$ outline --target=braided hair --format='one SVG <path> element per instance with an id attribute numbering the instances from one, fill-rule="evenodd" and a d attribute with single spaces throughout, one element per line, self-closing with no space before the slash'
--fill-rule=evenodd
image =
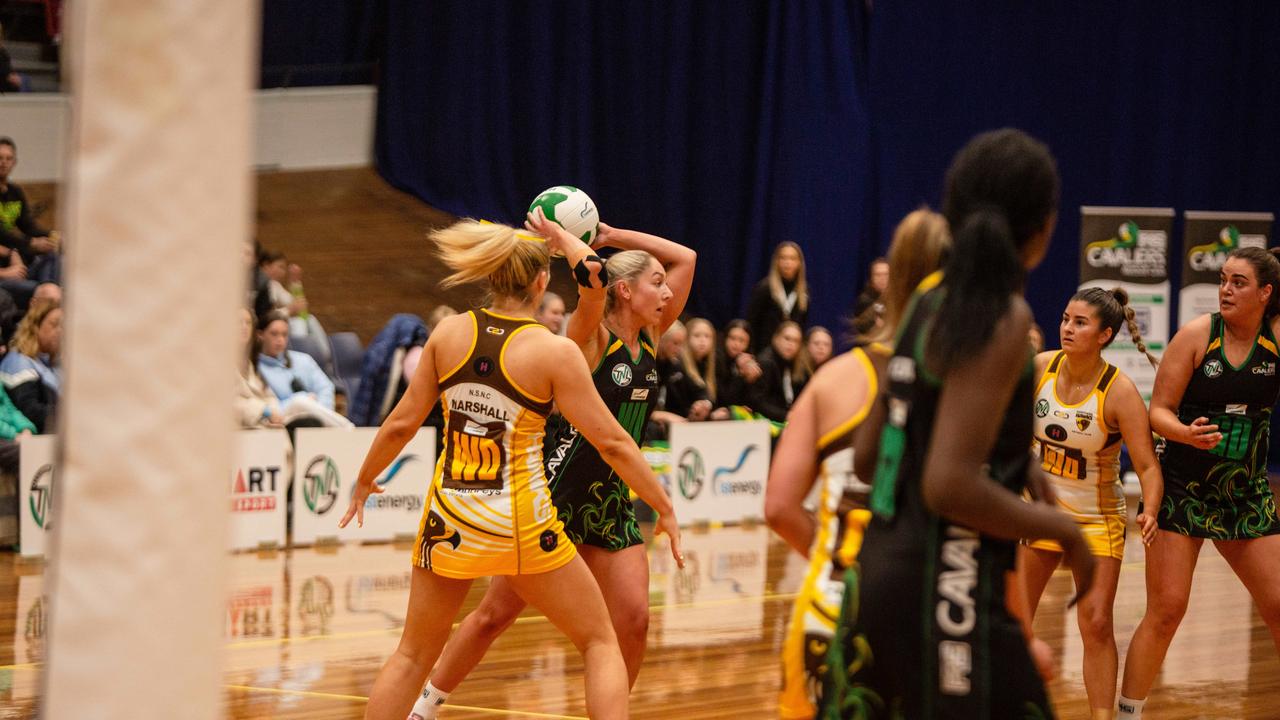
<path id="1" fill-rule="evenodd" d="M 1070 300 L 1075 301 L 1082 301 L 1093 307 L 1103 328 L 1113 331 L 1103 347 L 1109 346 L 1114 341 L 1120 330 L 1122 325 L 1126 327 L 1137 350 L 1146 356 L 1152 367 L 1158 367 L 1159 360 L 1151 354 L 1141 336 L 1134 309 L 1129 303 L 1128 292 L 1118 286 L 1109 290 L 1097 287 L 1091 287 L 1077 292 Z"/>

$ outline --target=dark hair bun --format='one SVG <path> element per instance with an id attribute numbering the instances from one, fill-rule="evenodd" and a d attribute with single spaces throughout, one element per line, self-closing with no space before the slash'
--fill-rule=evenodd
<path id="1" fill-rule="evenodd" d="M 1121 287 L 1115 287 L 1110 290 L 1111 294 L 1121 306 L 1127 306 L 1129 303 L 1129 296 L 1126 290 Z"/>
<path id="2" fill-rule="evenodd" d="M 1280 247 L 1272 247 L 1268 248 L 1268 252 L 1274 257 L 1280 260 Z"/>

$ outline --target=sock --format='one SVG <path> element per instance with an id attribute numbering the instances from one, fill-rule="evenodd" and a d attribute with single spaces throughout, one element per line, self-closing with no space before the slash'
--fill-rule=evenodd
<path id="1" fill-rule="evenodd" d="M 441 691 L 428 682 L 410 713 L 408 720 L 436 720 L 439 708 L 447 702 L 450 693 Z"/>
<path id="2" fill-rule="evenodd" d="M 1145 699 L 1140 700 L 1136 700 L 1120 695 L 1118 703 L 1118 711 L 1117 720 L 1140 720 L 1142 715 L 1143 706 L 1145 705 Z"/>

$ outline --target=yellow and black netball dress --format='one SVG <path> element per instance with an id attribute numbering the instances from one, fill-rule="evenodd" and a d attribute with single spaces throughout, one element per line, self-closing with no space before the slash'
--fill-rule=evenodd
<path id="1" fill-rule="evenodd" d="M 930 512 L 923 499 L 922 480 L 942 385 L 924 361 L 927 338 L 945 294 L 939 272 L 923 281 L 901 327 L 886 373 L 887 422 L 883 429 L 870 503 L 873 514 L 845 596 L 845 606 L 835 645 L 822 718 L 970 720 L 1053 717 L 1046 693 L 1030 657 L 1022 630 L 1005 605 L 1005 581 L 1014 568 L 1016 543 L 985 536 Z M 987 461 L 990 479 L 1019 495 L 1025 487 L 1032 437 L 1032 404 L 1035 388 L 1031 355 L 1003 416 L 973 418 L 973 422 L 999 423 L 999 433 Z"/>
<path id="2" fill-rule="evenodd" d="M 861 347 L 851 351 L 868 379 L 867 399 L 854 415 L 822 436 L 817 443 L 820 497 L 816 520 L 816 532 L 810 552 L 809 570 L 795 602 L 783 650 L 783 687 L 779 701 L 779 716 L 785 720 L 814 717 L 822 702 L 821 694 L 827 670 L 827 656 L 834 634 L 844 592 L 844 573 L 855 562 L 870 513 L 866 508 L 870 487 L 855 476 L 853 469 L 853 433 L 866 417 L 877 394 L 876 372 Z"/>
<path id="3" fill-rule="evenodd" d="M 543 573 L 563 566 L 576 555 L 552 506 L 543 468 L 542 443 L 545 422 L 551 408 L 551 398 L 536 398 L 518 386 L 507 372 L 503 358 L 511 339 L 523 331 L 546 332 L 533 318 L 509 318 L 485 310 L 468 312 L 474 326 L 474 344 L 462 361 L 439 379 L 444 420 L 444 441 L 421 522 L 413 558 L 414 564 L 450 578 Z"/>
<path id="4" fill-rule="evenodd" d="M 566 423 L 560 429 L 547 465 L 553 499 L 569 538 L 576 544 L 586 544 L 610 550 L 619 550 L 644 543 L 644 539 L 637 524 L 629 488 L 577 429 Z M 657 400 L 659 380 L 653 343 L 642 330 L 639 335 L 640 351 L 633 357 L 623 341 L 610 332 L 606 352 L 592 372 L 593 382 L 601 398 L 622 427 L 638 443 Z"/>
<path id="5" fill-rule="evenodd" d="M 1178 409 L 1179 420 L 1188 425 L 1201 415 L 1218 426 L 1223 438 L 1213 449 L 1203 450 L 1177 442 L 1166 442 L 1160 454 L 1165 490 L 1158 520 L 1159 528 L 1184 535 L 1219 540 L 1247 539 L 1280 533 L 1274 498 L 1267 480 L 1267 457 L 1271 413 L 1280 392 L 1280 376 L 1276 375 L 1280 356 L 1269 323 L 1265 320 L 1248 357 L 1239 367 L 1232 366 L 1226 358 L 1223 342 L 1224 324 L 1219 313 L 1212 316 L 1209 345 L 1202 361 L 1193 372 Z"/>
<path id="6" fill-rule="evenodd" d="M 1065 355 L 1060 351 L 1051 361 L 1039 383 L 1035 404 L 1035 438 L 1033 448 L 1053 486 L 1059 507 L 1076 521 L 1094 556 L 1123 559 L 1127 519 L 1125 498 L 1119 475 L 1120 432 L 1106 425 L 1104 414 L 1107 395 L 1118 375 L 1117 367 L 1106 364 L 1093 388 L 1083 400 L 1075 404 L 1062 403 L 1056 392 L 1056 381 Z M 1034 548 L 1061 552 L 1061 546 L 1052 540 L 1038 540 L 1029 544 Z"/>

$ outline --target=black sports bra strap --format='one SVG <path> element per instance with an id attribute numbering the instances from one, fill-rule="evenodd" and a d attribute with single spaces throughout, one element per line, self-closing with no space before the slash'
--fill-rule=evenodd
<path id="1" fill-rule="evenodd" d="M 1060 350 L 1053 358 L 1047 370 L 1047 372 L 1056 374 L 1059 370 L 1060 365 L 1062 360 L 1065 355 L 1064 351 Z"/>

